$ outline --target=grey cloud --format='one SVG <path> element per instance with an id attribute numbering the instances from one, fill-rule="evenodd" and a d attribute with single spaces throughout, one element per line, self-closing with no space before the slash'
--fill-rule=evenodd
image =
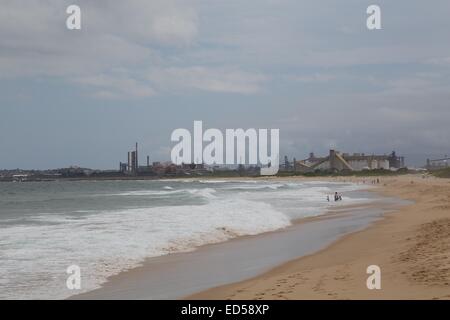
<path id="1" fill-rule="evenodd" d="M 99 75 L 75 79 L 76 82 L 86 86 L 94 88 L 93 96 L 100 99 L 117 99 L 140 98 L 149 97 L 155 94 L 155 92 L 149 85 L 131 78 L 125 75 L 108 75 L 103 74 Z"/>
<path id="2" fill-rule="evenodd" d="M 188 88 L 214 92 L 223 92 L 249 94 L 258 92 L 262 90 L 262 85 L 268 80 L 264 75 L 252 73 L 225 67 L 217 68 L 213 68 L 198 66 L 193 67 L 179 68 L 170 68 L 154 70 L 150 72 L 149 79 L 159 87 L 161 91 L 172 90 L 181 90 Z"/>

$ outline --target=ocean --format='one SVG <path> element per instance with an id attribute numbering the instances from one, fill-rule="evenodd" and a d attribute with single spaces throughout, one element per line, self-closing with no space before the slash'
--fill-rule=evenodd
<path id="1" fill-rule="evenodd" d="M 238 236 L 254 235 L 287 227 L 297 219 L 325 214 L 331 209 L 337 206 L 368 202 L 363 193 L 351 192 L 361 189 L 360 185 L 348 183 L 312 181 L 276 180 L 199 180 L 188 179 L 184 180 L 104 181 L 54 181 L 50 182 L 0 183 L 0 299 L 63 299 L 75 293 L 66 288 L 68 266 L 75 265 L 81 268 L 82 288 L 78 293 L 95 289 L 105 282 L 107 277 L 140 265 L 146 258 L 193 250 L 201 245 L 222 242 Z M 326 201 L 327 194 L 332 201 L 334 192 L 343 193 L 343 202 Z"/>

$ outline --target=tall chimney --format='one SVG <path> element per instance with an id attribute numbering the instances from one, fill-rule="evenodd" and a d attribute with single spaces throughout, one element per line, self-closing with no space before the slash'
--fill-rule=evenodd
<path id="1" fill-rule="evenodd" d="M 136 141 L 136 148 L 135 146 L 136 150 L 135 159 L 135 163 L 136 173 L 138 170 L 138 144 Z"/>
<path id="2" fill-rule="evenodd" d="M 330 150 L 329 151 L 329 157 L 330 169 L 335 170 L 333 169 L 337 169 L 336 152 L 336 151 L 332 149 Z"/>
<path id="3" fill-rule="evenodd" d="M 128 152 L 128 164 L 127 171 L 131 171 L 131 161 L 130 152 Z"/>
<path id="4" fill-rule="evenodd" d="M 147 167 L 151 166 L 150 165 L 150 159 L 148 154 L 147 156 Z"/>

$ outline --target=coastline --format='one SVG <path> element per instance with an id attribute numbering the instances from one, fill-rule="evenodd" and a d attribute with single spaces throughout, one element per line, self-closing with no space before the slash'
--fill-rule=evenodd
<path id="1" fill-rule="evenodd" d="M 187 299 L 373 299 L 450 299 L 450 180 L 414 175 L 382 177 L 382 186 L 375 191 L 385 196 L 396 197 L 414 202 L 393 212 L 385 214 L 383 218 L 373 223 L 367 228 L 344 236 L 327 247 L 317 252 L 280 265 L 265 273 L 247 280 L 214 288 L 185 297 Z M 376 264 L 381 268 L 381 290 L 368 290 L 366 286 L 366 267 Z M 346 178 L 347 181 L 360 181 L 365 178 Z"/>
<path id="2" fill-rule="evenodd" d="M 100 288 L 70 297 L 70 299 L 178 299 L 203 290 L 244 280 L 264 273 L 279 265 L 299 257 L 314 253 L 328 246 L 345 235 L 365 228 L 374 221 L 379 219 L 386 211 L 392 209 L 394 203 L 379 203 L 373 202 L 357 205 L 345 205 L 337 207 L 326 214 L 315 217 L 296 220 L 290 227 L 252 236 L 244 236 L 235 238 L 222 243 L 204 245 L 191 252 L 179 253 L 148 259 L 139 267 L 128 270 L 111 277 Z M 210 277 L 206 276 L 212 269 L 215 273 Z M 292 178 L 274 178 L 278 180 L 292 180 Z M 378 195 L 371 193 L 376 200 L 380 200 Z M 301 180 L 321 180 L 330 181 L 331 179 L 312 179 Z"/>

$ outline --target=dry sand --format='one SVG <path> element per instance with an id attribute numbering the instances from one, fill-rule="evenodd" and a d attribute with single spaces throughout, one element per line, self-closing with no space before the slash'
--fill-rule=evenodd
<path id="1" fill-rule="evenodd" d="M 450 179 L 441 179 L 416 175 L 381 178 L 380 186 L 377 191 L 386 195 L 414 201 L 414 204 L 406 206 L 395 212 L 388 214 L 381 220 L 364 230 L 344 237 L 327 248 L 317 253 L 287 263 L 257 277 L 241 282 L 211 289 L 188 297 L 188 299 L 450 299 Z M 367 277 L 366 268 L 370 265 L 378 265 L 381 269 L 381 290 L 368 290 L 366 284 Z M 358 181 L 365 180 L 367 184 L 373 178 L 345 178 L 346 181 Z"/>

